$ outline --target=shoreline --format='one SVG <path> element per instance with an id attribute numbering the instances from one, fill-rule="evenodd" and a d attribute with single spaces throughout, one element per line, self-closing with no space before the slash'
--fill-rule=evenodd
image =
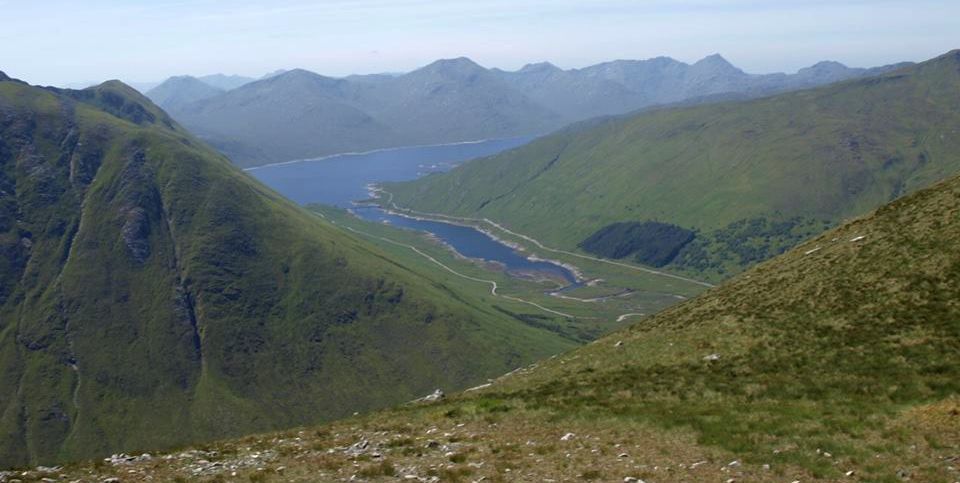
<path id="1" fill-rule="evenodd" d="M 433 216 L 444 222 L 453 223 L 449 220 L 467 220 L 481 224 L 486 223 L 506 233 L 530 242 L 537 247 L 544 250 L 602 263 L 610 264 L 665 277 L 676 279 L 714 289 L 715 285 L 668 272 L 661 271 L 636 265 L 574 253 L 569 251 L 547 247 L 537 240 L 529 236 L 514 232 L 487 218 L 480 219 L 476 218 L 459 217 L 435 213 L 425 213 L 399 207 L 393 200 L 393 194 L 385 190 L 381 186 L 372 184 L 367 186 L 370 194 L 376 199 L 380 198 L 379 193 L 384 192 L 391 196 L 387 202 L 396 209 L 419 214 L 423 216 Z"/>
<path id="2" fill-rule="evenodd" d="M 247 172 L 267 168 L 284 166 L 302 163 L 322 161 L 343 156 L 359 156 L 390 151 L 397 151 L 407 149 L 411 149 L 452 146 L 479 144 L 488 142 L 499 141 L 505 141 L 525 138 L 521 136 L 519 137 L 497 138 L 490 138 L 475 140 L 446 143 L 426 144 L 391 147 L 379 148 L 366 151 L 347 152 L 330 154 L 317 157 L 299 159 L 272 163 L 243 168 L 242 171 Z"/>
<path id="3" fill-rule="evenodd" d="M 585 276 L 580 268 L 567 262 L 542 257 L 531 253 L 527 247 L 515 241 L 503 239 L 491 230 L 487 228 L 463 222 L 458 222 L 447 220 L 432 218 L 404 213 L 391 208 L 387 208 L 380 204 L 375 205 L 388 214 L 415 220 L 442 223 L 469 228 L 473 229 L 485 235 L 494 241 L 508 247 L 522 255 L 530 262 L 540 262 L 553 264 L 570 272 L 575 280 L 567 285 L 570 286 L 588 283 L 590 280 Z M 460 256 L 466 259 L 471 259 L 458 253 L 451 245 L 450 248 Z M 490 260 L 480 259 L 486 262 L 490 262 Z"/>
<path id="4" fill-rule="evenodd" d="M 388 214 L 415 220 L 449 224 L 473 229 L 487 236 L 492 240 L 513 250 L 531 262 L 548 263 L 567 270 L 573 277 L 573 281 L 566 281 L 566 285 L 546 293 L 562 291 L 578 285 L 585 285 L 593 281 L 586 277 L 580 268 L 568 262 L 541 257 L 534 253 L 527 247 L 518 242 L 501 238 L 494 231 L 479 224 L 472 224 L 464 222 L 410 214 L 403 212 L 397 207 L 392 208 L 384 206 L 381 194 L 384 190 L 376 183 L 365 185 L 370 198 L 361 202 L 367 206 L 375 206 Z M 428 231 L 432 238 L 437 239 L 451 250 L 458 256 L 468 260 L 479 260 L 485 263 L 500 263 L 495 261 L 466 257 L 451 246 Z M 355 207 L 361 203 L 353 202 Z M 510 270 L 505 270 L 506 274 Z"/>

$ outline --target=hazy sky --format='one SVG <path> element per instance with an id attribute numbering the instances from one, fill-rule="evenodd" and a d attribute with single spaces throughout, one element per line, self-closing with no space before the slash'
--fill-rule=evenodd
<path id="1" fill-rule="evenodd" d="M 617 58 L 640 59 L 663 55 L 690 62 L 717 51 L 748 72 L 792 71 L 826 58 L 855 66 L 872 66 L 904 60 L 923 60 L 960 46 L 960 1 L 956 0 L 679 0 L 439 0 L 273 0 L 0 0 L 0 70 L 35 84 L 57 84 L 118 78 L 130 81 L 160 80 L 174 74 L 234 73 L 255 76 L 281 68 L 301 67 L 328 75 L 406 71 L 439 58 L 467 56 L 488 67 L 517 68 L 525 63 L 546 60 L 568 69 Z"/>

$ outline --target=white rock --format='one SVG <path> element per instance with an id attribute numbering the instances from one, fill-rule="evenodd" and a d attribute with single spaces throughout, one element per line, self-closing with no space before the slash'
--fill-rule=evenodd
<path id="1" fill-rule="evenodd" d="M 563 441 L 567 441 L 572 439 L 576 436 L 575 435 L 574 433 L 567 433 L 561 437 L 560 440 Z"/>
<path id="2" fill-rule="evenodd" d="M 703 357 L 703 360 L 708 361 L 716 361 L 720 359 L 720 355 L 716 353 L 714 353 Z"/>
<path id="3" fill-rule="evenodd" d="M 442 390 L 436 388 L 434 392 L 418 400 L 422 402 L 433 402 L 441 400 L 445 398 L 445 395 Z"/>

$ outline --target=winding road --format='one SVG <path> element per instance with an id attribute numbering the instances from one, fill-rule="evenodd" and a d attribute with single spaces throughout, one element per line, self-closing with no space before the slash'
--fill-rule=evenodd
<path id="1" fill-rule="evenodd" d="M 331 223 L 342 227 L 352 232 L 368 237 L 377 239 L 398 246 L 410 249 L 411 250 L 451 273 L 465 279 L 477 282 L 489 284 L 491 288 L 490 292 L 492 296 L 530 305 L 546 312 L 568 318 L 579 318 L 584 319 L 589 317 L 580 317 L 569 314 L 548 308 L 534 302 L 516 297 L 497 293 L 498 285 L 496 281 L 477 278 L 459 272 L 444 264 L 435 258 L 414 246 L 362 231 L 349 226 L 339 224 L 335 221 L 328 218 L 323 213 L 315 213 Z"/>
<path id="2" fill-rule="evenodd" d="M 399 207 L 393 200 L 393 194 L 380 188 L 379 192 L 385 193 L 390 196 L 387 202 L 395 211 L 411 213 L 423 216 L 454 220 L 465 222 L 485 223 L 505 233 L 527 241 L 544 250 L 588 260 L 622 267 L 633 270 L 680 280 L 712 288 L 713 284 L 677 275 L 630 264 L 590 256 L 564 250 L 557 249 L 545 246 L 539 241 L 529 236 L 515 232 L 487 218 L 458 217 L 436 213 L 423 212 Z"/>

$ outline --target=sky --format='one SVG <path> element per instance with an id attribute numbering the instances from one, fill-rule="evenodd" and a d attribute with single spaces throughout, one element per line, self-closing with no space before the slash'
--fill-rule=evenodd
<path id="1" fill-rule="evenodd" d="M 130 82 L 158 81 L 172 75 L 226 73 L 256 77 L 278 69 L 303 68 L 331 76 L 412 70 L 439 58 L 467 56 L 485 66 L 512 70 L 531 62 L 548 61 L 567 69 L 610 60 L 669 56 L 689 63 L 716 52 L 750 73 L 792 72 L 821 60 L 836 60 L 851 66 L 866 67 L 908 60 L 921 61 L 960 47 L 960 1 L 956 0 L 505 0 L 470 1 L 462 0 L 263 0 L 0 0 L 0 71 L 35 84 L 68 85 L 117 78 Z"/>

